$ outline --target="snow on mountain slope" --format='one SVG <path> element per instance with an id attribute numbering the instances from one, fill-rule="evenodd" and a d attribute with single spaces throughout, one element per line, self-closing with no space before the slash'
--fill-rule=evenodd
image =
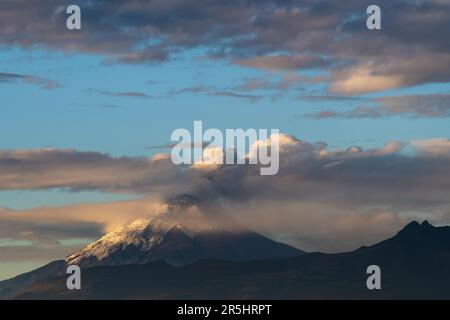
<path id="1" fill-rule="evenodd" d="M 168 200 L 152 217 L 139 219 L 130 224 L 108 234 L 81 250 L 69 256 L 66 260 L 68 264 L 75 264 L 85 267 L 100 265 L 144 264 L 151 261 L 162 260 L 175 265 L 183 265 L 202 259 L 212 258 L 227 260 L 247 260 L 290 257 L 304 252 L 291 247 L 271 240 L 240 226 L 227 217 L 222 215 L 209 212 L 206 213 L 200 202 L 195 196 L 183 195 L 176 198 Z"/>

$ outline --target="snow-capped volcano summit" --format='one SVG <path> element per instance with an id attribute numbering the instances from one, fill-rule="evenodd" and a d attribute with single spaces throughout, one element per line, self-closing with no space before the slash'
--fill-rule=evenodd
<path id="1" fill-rule="evenodd" d="M 242 227 L 227 217 L 209 211 L 203 206 L 198 198 L 190 195 L 183 195 L 166 201 L 152 217 L 138 219 L 127 225 L 105 235 L 101 238 L 83 249 L 67 257 L 66 264 L 75 264 L 85 267 L 100 265 L 144 264 L 151 261 L 162 260 L 175 265 L 184 265 L 200 259 L 212 258 L 226 260 L 250 260 L 287 257 L 298 255 L 304 252 L 294 248 L 271 240 Z"/>

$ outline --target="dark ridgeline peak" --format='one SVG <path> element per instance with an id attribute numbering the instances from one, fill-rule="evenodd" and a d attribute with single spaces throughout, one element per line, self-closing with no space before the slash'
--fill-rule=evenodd
<path id="1" fill-rule="evenodd" d="M 438 250 L 450 250 L 450 226 L 433 226 L 426 220 L 420 223 L 415 221 L 410 223 L 403 228 L 396 236 L 381 243 L 382 245 L 393 244 L 399 245 L 405 249 L 402 250 L 409 250 L 417 255 L 428 253 Z"/>
<path id="2" fill-rule="evenodd" d="M 431 225 L 428 221 L 429 220 L 424 220 L 421 225 L 422 228 L 435 228 L 435 227 Z"/>
<path id="3" fill-rule="evenodd" d="M 433 230 L 438 229 L 432 225 L 426 220 L 424 220 L 421 224 L 417 221 L 413 221 L 408 224 L 398 233 L 399 235 L 404 234 L 416 233 L 425 231 L 429 230 Z"/>
<path id="4" fill-rule="evenodd" d="M 420 225 L 419 222 L 415 221 L 411 221 L 413 222 L 408 223 L 405 227 L 398 232 L 399 234 L 416 230 L 420 229 Z"/>

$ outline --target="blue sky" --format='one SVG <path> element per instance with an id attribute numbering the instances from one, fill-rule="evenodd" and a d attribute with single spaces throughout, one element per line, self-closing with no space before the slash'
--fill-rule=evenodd
<path id="1" fill-rule="evenodd" d="M 64 55 L 45 51 L 11 50 L 1 51 L 2 72 L 29 74 L 54 80 L 61 84 L 61 88 L 47 90 L 31 84 L 17 83 L 2 84 L 0 91 L 4 102 L 1 123 L 2 149 L 55 147 L 102 151 L 116 155 L 149 155 L 152 151 L 146 147 L 168 143 L 171 131 L 180 127 L 190 128 L 194 119 L 204 119 L 206 126 L 219 128 L 236 127 L 279 128 L 309 141 L 322 140 L 340 148 L 356 142 L 363 146 L 370 146 L 373 139 L 378 144 L 388 141 L 394 137 L 400 140 L 448 136 L 449 130 L 447 119 L 393 117 L 392 119 L 332 119 L 324 121 L 303 118 L 302 115 L 325 108 L 348 108 L 349 102 L 309 102 L 294 98 L 309 92 L 283 92 L 282 96 L 274 101 L 267 99 L 254 102 L 238 98 L 210 96 L 206 94 L 186 93 L 168 97 L 170 91 L 189 87 L 209 85 L 220 87 L 232 87 L 248 78 L 260 77 L 276 79 L 280 75 L 231 65 L 223 61 L 200 61 L 190 52 L 176 60 L 156 65 L 103 65 L 102 57 L 82 55 Z M 448 84 L 425 85 L 369 95 L 373 97 L 447 92 Z M 101 95 L 95 91 L 128 92 L 142 92 L 157 98 L 112 97 Z M 262 90 L 261 95 L 271 95 L 270 91 Z M 312 90 L 305 85 L 304 90 Z M 319 94 L 326 94 L 323 89 Z"/>
<path id="2" fill-rule="evenodd" d="M 313 102 L 297 98 L 311 93 L 327 95 L 327 88 L 322 85 L 303 85 L 300 90 L 284 90 L 277 99 L 265 98 L 254 101 L 243 98 L 212 96 L 202 92 L 169 93 L 186 88 L 208 86 L 223 88 L 231 88 L 249 79 L 260 78 L 276 81 L 283 76 L 284 72 L 269 72 L 233 65 L 226 61 L 204 58 L 204 51 L 188 50 L 170 61 L 161 64 L 127 65 L 120 64 L 106 65 L 102 56 L 79 54 L 68 55 L 48 50 L 25 50 L 18 48 L 7 48 L 0 53 L 1 72 L 31 75 L 59 82 L 61 87 L 53 89 L 44 89 L 36 85 L 27 83 L 4 83 L 0 87 L 3 102 L 3 115 L 0 119 L 1 149 L 14 149 L 67 148 L 83 151 L 99 151 L 115 156 L 151 156 L 165 150 L 151 147 L 169 144 L 171 132 L 177 128 L 193 129 L 193 120 L 203 120 L 206 127 L 220 128 L 276 128 L 307 141 L 324 141 L 335 149 L 356 145 L 366 148 L 379 147 L 392 140 L 407 141 L 450 136 L 450 128 L 447 118 L 415 118 L 400 116 L 377 119 L 311 119 L 304 116 L 322 109 L 345 110 L 360 102 L 344 101 L 331 101 Z M 2 206 L 18 209 L 29 208 L 35 205 L 55 205 L 129 198 L 125 195 L 111 195 L 94 192 L 70 193 L 60 190 L 46 191 L 10 191 L 0 192 Z M 447 92 L 448 84 L 425 84 L 414 87 L 363 95 L 362 97 L 377 97 L 441 93 Z M 105 95 L 102 92 L 137 92 L 147 94 L 150 98 Z M 274 94 L 272 90 L 259 90 L 256 94 L 269 97 Z M 320 73 L 312 70 L 311 75 Z"/>

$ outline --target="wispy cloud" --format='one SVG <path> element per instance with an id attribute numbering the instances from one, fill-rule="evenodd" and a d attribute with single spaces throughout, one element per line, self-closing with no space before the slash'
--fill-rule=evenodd
<path id="1" fill-rule="evenodd" d="M 297 99 L 302 100 L 304 100 L 314 102 L 324 102 L 328 101 L 333 102 L 356 102 L 368 99 L 357 96 L 349 96 L 329 95 L 302 95 L 297 97 Z"/>
<path id="2" fill-rule="evenodd" d="M 261 99 L 262 97 L 257 95 L 243 94 L 230 91 L 216 91 L 209 93 L 210 95 L 224 97 L 236 98 L 249 100 L 253 102 L 257 102 L 256 101 Z"/>
<path id="3" fill-rule="evenodd" d="M 290 90 L 297 91 L 304 91 L 305 85 L 312 84 L 316 84 L 323 83 L 329 80 L 326 76 L 304 76 L 298 73 L 292 72 L 284 72 L 282 76 L 271 80 L 270 75 L 266 75 L 258 78 L 253 78 L 247 79 L 242 83 L 234 87 L 234 90 L 243 91 L 253 91 L 266 90 L 273 91 L 279 93 L 284 93 Z"/>
<path id="4" fill-rule="evenodd" d="M 323 119 L 340 118 L 349 119 L 372 118 L 384 118 L 396 116 L 400 116 L 418 118 L 446 118 L 450 117 L 450 94 L 431 94 L 427 95 L 419 95 L 397 96 L 387 97 L 372 99 L 367 99 L 370 105 L 361 105 L 355 108 L 346 111 L 332 110 L 324 110 L 306 116 L 313 119 Z"/>
<path id="5" fill-rule="evenodd" d="M 200 93 L 209 93 L 215 91 L 216 89 L 210 86 L 201 85 L 197 85 L 195 86 L 191 86 L 178 89 L 172 89 L 168 94 L 169 96 L 188 93 L 191 93 L 195 94 Z"/>
<path id="6" fill-rule="evenodd" d="M 223 89 L 210 86 L 198 85 L 199 86 L 194 86 L 178 89 L 174 89 L 168 92 L 167 96 L 171 96 L 185 94 L 202 94 L 212 96 L 226 97 L 233 98 L 242 99 L 254 102 L 258 101 L 264 98 L 266 96 L 258 95 L 248 94 L 227 89 Z"/>
<path id="7" fill-rule="evenodd" d="M 145 93 L 133 91 L 120 92 L 116 92 L 104 90 L 87 89 L 86 92 L 90 93 L 94 93 L 106 96 L 115 97 L 126 97 L 130 98 L 149 99 L 155 99 L 156 97 L 149 95 Z"/>
<path id="8" fill-rule="evenodd" d="M 17 82 L 39 86 L 43 89 L 54 89 L 62 87 L 57 81 L 51 80 L 39 77 L 29 75 L 25 75 L 12 73 L 6 73 L 0 72 L 0 83 L 10 83 Z"/>
<path id="9" fill-rule="evenodd" d="M 235 63 L 244 66 L 260 69 L 272 71 L 278 71 L 282 70 L 287 71 L 293 71 L 297 70 L 308 69 L 321 68 L 329 65 L 329 62 L 325 59 L 317 55 L 301 55 L 297 56 L 293 55 L 275 55 L 273 56 L 260 56 L 249 58 L 239 59 L 235 60 Z"/>

